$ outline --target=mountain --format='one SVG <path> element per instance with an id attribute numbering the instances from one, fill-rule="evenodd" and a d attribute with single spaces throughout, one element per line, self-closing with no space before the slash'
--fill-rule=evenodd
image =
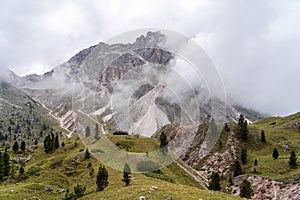
<path id="1" fill-rule="evenodd" d="M 52 113 L 48 110 L 41 104 L 33 99 L 29 96 L 20 90 L 9 84 L 5 82 L 0 82 L 0 140 L 6 143 L 12 144 L 12 141 L 17 141 L 21 144 L 21 141 L 25 141 L 27 145 L 32 145 L 36 142 L 42 142 L 45 135 L 50 132 L 50 127 L 59 126 L 59 122 Z"/>
<path id="2" fill-rule="evenodd" d="M 208 89 L 201 79 L 194 88 L 190 88 L 178 74 L 173 71 L 177 57 L 160 46 L 168 37 L 158 32 L 149 32 L 145 35 L 138 37 L 135 42 L 126 44 L 106 44 L 102 42 L 81 51 L 64 63 L 43 75 L 29 75 L 21 78 L 11 72 L 7 80 L 17 86 L 29 95 L 52 110 L 63 122 L 64 127 L 74 132 L 77 128 L 75 122 L 76 115 L 79 111 L 87 114 L 100 121 L 104 131 L 109 132 L 119 129 L 147 136 L 151 136 L 161 127 L 167 124 L 197 125 L 201 122 L 208 122 L 211 118 L 211 101 Z M 259 113 L 234 105 L 227 105 L 227 121 L 236 121 L 241 112 L 247 114 L 251 122 L 263 117 Z"/>

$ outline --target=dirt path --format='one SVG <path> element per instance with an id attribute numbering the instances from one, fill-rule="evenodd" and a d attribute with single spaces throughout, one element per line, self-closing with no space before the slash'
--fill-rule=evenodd
<path id="1" fill-rule="evenodd" d="M 52 113 L 53 111 L 45 106 L 44 104 L 40 103 L 39 104 L 50 113 L 48 113 L 48 114 L 58 121 L 60 125 L 60 127 L 66 131 L 68 131 L 66 132 L 69 133 L 64 135 L 69 138 L 72 136 L 72 132 L 65 128 L 64 127 L 60 118 L 59 118 L 53 114 Z"/>

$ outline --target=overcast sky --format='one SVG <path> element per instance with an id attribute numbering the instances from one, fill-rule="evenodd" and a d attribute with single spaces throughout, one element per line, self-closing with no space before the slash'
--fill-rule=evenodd
<path id="1" fill-rule="evenodd" d="M 299 90 L 300 82 L 300 1 L 295 0 L 281 1 L 274 0 L 270 1 L 252 0 L 246 1 L 225 0 L 195 1 L 191 0 L 173 1 L 158 0 L 144 1 L 118 1 L 80 0 L 76 1 L 60 0 L 0 0 L 0 68 L 9 68 L 19 75 L 34 73 L 40 74 L 65 61 L 80 50 L 108 39 L 112 36 L 127 31 L 139 28 L 161 28 L 173 30 L 194 38 L 204 48 L 219 70 L 223 78 L 229 98 L 260 111 L 276 115 L 284 115 L 300 111 L 300 94 Z"/>

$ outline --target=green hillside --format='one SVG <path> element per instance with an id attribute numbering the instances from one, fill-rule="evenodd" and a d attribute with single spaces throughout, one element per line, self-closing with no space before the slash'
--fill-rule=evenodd
<path id="1" fill-rule="evenodd" d="M 98 167 L 100 162 L 93 158 L 85 159 L 85 149 L 80 140 L 75 136 L 72 138 L 66 138 L 60 139 L 60 143 L 65 142 L 65 147 L 60 146 L 57 150 L 50 154 L 44 153 L 43 145 L 39 144 L 35 150 L 30 161 L 25 166 L 25 175 L 19 175 L 19 173 L 17 157 L 25 157 L 32 154 L 28 152 L 20 152 L 17 154 L 10 152 L 12 160 L 16 167 L 15 169 L 14 178 L 10 177 L 1 184 L 0 191 L 0 199 L 34 199 L 35 196 L 38 199 L 63 199 L 65 192 L 59 193 L 58 190 L 70 188 L 73 193 L 73 187 L 77 184 L 86 186 L 85 196 L 81 199 L 136 199 L 141 196 L 145 196 L 149 199 L 236 199 L 238 198 L 222 193 L 209 191 L 200 189 L 198 184 L 180 168 L 175 163 L 169 166 L 164 168 L 158 173 L 153 172 L 142 174 L 132 174 L 132 180 L 130 185 L 126 187 L 122 181 L 122 173 L 111 168 L 107 168 L 109 175 L 109 186 L 101 192 L 96 192 L 96 176 Z M 150 139 L 144 149 L 149 150 L 157 147 L 157 143 L 156 139 Z M 114 136 L 110 135 L 109 138 L 113 138 L 114 142 L 118 142 L 129 140 L 121 136 Z M 132 149 L 140 149 L 135 145 L 139 145 L 145 138 L 135 138 L 136 142 L 132 143 Z M 50 192 L 45 190 L 46 186 L 51 186 L 54 192 Z M 156 186 L 157 190 L 149 192 L 150 186 Z M 153 142 L 153 146 L 149 145 Z M 87 166 L 91 163 L 91 167 Z"/>
<path id="2" fill-rule="evenodd" d="M 249 161 L 245 168 L 248 173 L 253 169 L 253 164 L 255 159 L 257 159 L 258 163 L 256 167 L 257 173 L 262 176 L 266 176 L 273 179 L 278 179 L 287 182 L 296 181 L 300 184 L 300 167 L 291 168 L 288 163 L 291 151 L 294 150 L 299 158 L 300 154 L 300 131 L 297 125 L 293 128 L 289 127 L 295 123 L 300 122 L 300 113 L 298 113 L 293 115 L 285 117 L 277 117 L 267 118 L 262 120 L 255 123 L 250 126 L 250 135 L 251 133 L 250 141 L 246 144 L 242 144 L 247 147 L 249 156 Z M 274 148 L 277 148 L 279 155 L 279 159 L 273 159 L 272 154 Z M 260 140 L 262 130 L 264 130 L 266 138 L 266 143 L 262 143 Z"/>
<path id="3" fill-rule="evenodd" d="M 300 122 L 300 112 L 286 117 L 274 117 L 266 118 L 249 125 L 249 137 L 247 141 L 239 139 L 239 143 L 237 144 L 238 150 L 238 159 L 241 163 L 240 157 L 242 148 L 247 150 L 247 163 L 241 166 L 245 175 L 251 175 L 262 176 L 288 183 L 294 182 L 296 183 L 300 183 L 300 132 L 299 128 Z M 293 149 L 298 157 L 298 167 L 293 167 L 289 166 L 289 156 Z M 226 144 L 227 139 L 229 132 L 223 131 L 218 143 Z M 213 150 L 213 152 L 221 152 L 225 150 L 225 146 L 216 145 Z M 274 148 L 277 148 L 279 155 L 279 159 L 274 159 L 272 155 Z M 230 123 L 231 130 L 237 133 L 237 123 Z M 265 143 L 261 141 L 261 131 L 264 130 L 266 139 Z M 223 182 L 224 187 L 228 185 L 228 176 Z M 255 159 L 257 160 L 257 166 L 254 165 Z M 254 170 L 255 167 L 256 173 Z"/>
<path id="4" fill-rule="evenodd" d="M 33 145 L 35 141 L 42 142 L 45 136 L 51 132 L 55 127 L 60 135 L 62 134 L 59 124 L 53 117 L 49 115 L 49 111 L 37 102 L 20 90 L 4 82 L 0 82 L 0 142 L 12 145 L 16 140 L 20 144 L 22 140 L 28 145 Z"/>

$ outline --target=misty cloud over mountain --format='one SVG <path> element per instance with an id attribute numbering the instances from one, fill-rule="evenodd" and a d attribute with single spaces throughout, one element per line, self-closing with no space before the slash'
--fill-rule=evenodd
<path id="1" fill-rule="evenodd" d="M 290 1 L 289 4 L 281 1 L 211 1 L 189 1 L 185 2 L 173 1 L 149 1 L 145 2 L 131 1 L 127 2 L 81 1 L 19 1 L 14 0 L 0 2 L 0 46 L 0 69 L 8 68 L 20 75 L 35 73 L 42 74 L 60 64 L 82 49 L 108 39 L 112 36 L 133 29 L 149 27 L 162 28 L 180 32 L 191 37 L 205 49 L 219 70 L 223 78 L 229 100 L 241 103 L 248 107 L 254 108 L 262 112 L 281 115 L 299 111 L 300 107 L 298 101 L 300 94 L 294 91 L 299 83 L 298 77 L 300 56 L 300 31 L 298 24 L 300 17 L 299 11 L 300 5 L 299 1 Z"/>

